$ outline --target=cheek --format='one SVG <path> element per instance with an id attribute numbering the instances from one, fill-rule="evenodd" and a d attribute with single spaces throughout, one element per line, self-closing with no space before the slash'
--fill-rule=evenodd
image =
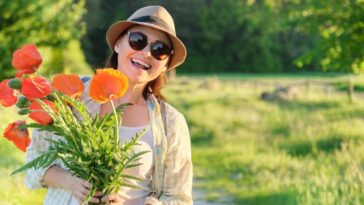
<path id="1" fill-rule="evenodd" d="M 129 59 L 130 57 L 133 53 L 134 52 L 129 49 L 125 48 L 123 48 L 122 50 L 121 48 L 121 52 L 118 55 L 118 63 L 120 64 L 124 64 L 124 65 L 129 62 Z"/>
<path id="2" fill-rule="evenodd" d="M 118 58 L 118 67 L 125 65 L 126 62 L 127 64 L 127 60 L 124 55 L 120 55 L 119 53 Z"/>
<path id="3" fill-rule="evenodd" d="M 157 77 L 161 75 L 161 72 L 162 74 L 165 70 L 166 72 L 165 66 L 162 66 L 153 71 L 152 72 L 150 75 L 152 80 L 156 79 Z"/>
<path id="4" fill-rule="evenodd" d="M 163 71 L 167 70 L 167 66 L 168 66 L 170 60 L 169 59 L 171 58 L 166 58 L 168 59 L 161 60 L 161 61 L 154 59 L 158 68 L 159 69 Z"/>
<path id="5" fill-rule="evenodd" d="M 164 61 L 159 61 L 155 63 L 155 68 L 154 72 L 158 74 L 158 75 L 163 72 L 166 71 L 167 67 L 166 66 L 168 61 L 162 60 Z"/>

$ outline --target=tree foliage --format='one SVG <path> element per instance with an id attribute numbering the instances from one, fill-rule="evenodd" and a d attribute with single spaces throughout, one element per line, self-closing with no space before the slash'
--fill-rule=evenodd
<path id="1" fill-rule="evenodd" d="M 9 66 L 9 54 L 23 42 L 29 41 L 44 45 L 49 45 L 54 47 L 53 55 L 63 60 L 62 53 L 56 50 L 62 47 L 70 39 L 78 39 L 82 34 L 85 28 L 83 22 L 87 25 L 86 35 L 81 38 L 81 45 L 86 57 L 87 62 L 94 68 L 103 67 L 110 50 L 106 44 L 105 35 L 107 28 L 114 22 L 125 19 L 137 9 L 147 5 L 161 5 L 167 8 L 174 18 L 178 35 L 186 45 L 188 52 L 186 61 L 178 71 L 187 72 L 285 72 L 308 71 L 329 71 L 360 72 L 364 70 L 364 34 L 364 2 L 360 0 L 329 0 L 325 1 L 305 0 L 203 0 L 175 0 L 171 1 L 149 0 L 128 1 L 108 0 L 64 0 L 55 2 L 48 0 L 40 0 L 35 2 L 15 0 L 0 2 L 0 39 L 3 43 L 0 48 L 1 69 Z M 62 61 L 55 61 L 54 67 L 63 67 Z M 83 15 L 85 6 L 87 13 Z"/>
<path id="2" fill-rule="evenodd" d="M 93 0 L 86 3 L 88 14 L 84 17 L 88 26 L 86 36 L 81 40 L 88 61 L 93 65 L 102 66 L 110 51 L 105 42 L 105 34 L 109 25 L 116 21 L 125 19 L 138 8 L 148 5 L 161 5 L 167 8 L 174 18 L 178 35 L 186 45 L 188 52 L 186 61 L 179 70 L 189 72 L 280 72 L 297 70 L 294 60 L 312 46 L 310 37 L 292 30 L 284 29 L 282 17 L 278 8 L 265 1 L 246 1 L 228 0 L 224 1 L 196 0 L 153 1 L 149 0 L 129 1 L 122 2 L 114 0 L 101 1 Z M 302 66 L 307 70 L 313 70 L 317 69 L 314 63 Z M 307 38 L 307 41 L 302 41 L 302 38 Z M 98 11 L 97 17 L 93 14 Z"/>
<path id="3" fill-rule="evenodd" d="M 311 51 L 304 54 L 297 62 L 301 65 L 308 63 L 315 59 L 319 60 L 322 69 L 329 70 L 351 72 L 355 73 L 364 71 L 364 1 L 360 0 L 330 0 L 322 1 L 306 0 L 296 1 L 289 13 L 288 19 L 293 27 L 298 31 L 310 35 L 317 39 Z"/>
<path id="4" fill-rule="evenodd" d="M 52 47 L 52 52 L 57 53 L 57 50 L 61 50 L 65 48 L 69 42 L 75 39 L 79 39 L 84 32 L 85 25 L 80 20 L 84 13 L 85 13 L 84 0 L 80 0 L 76 1 L 72 0 L 64 0 L 56 1 L 48 0 L 26 1 L 19 0 L 9 1 L 0 1 L 0 67 L 2 71 L 0 75 L 0 79 L 8 77 L 12 75 L 14 71 L 11 68 L 11 53 L 25 43 L 33 43 L 39 46 L 48 46 Z M 62 57 L 52 59 L 54 60 L 54 64 L 60 63 L 62 67 Z"/>

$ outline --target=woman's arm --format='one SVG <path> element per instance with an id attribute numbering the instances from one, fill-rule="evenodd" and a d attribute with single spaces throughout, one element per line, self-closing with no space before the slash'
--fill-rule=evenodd
<path id="1" fill-rule="evenodd" d="M 48 150 L 50 143 L 49 141 L 45 140 L 46 139 L 53 139 L 54 137 L 55 136 L 50 133 L 45 131 L 39 131 L 35 129 L 32 133 L 31 144 L 27 147 L 26 154 L 26 163 L 27 163 L 33 160 L 39 156 L 44 152 Z M 38 189 L 43 187 L 45 186 L 41 183 L 45 173 L 48 169 L 50 167 L 56 164 L 57 163 L 54 163 L 50 165 L 50 166 L 42 168 L 36 169 L 32 168 L 27 170 L 27 173 L 25 177 L 25 182 L 26 186 L 30 189 Z"/>
<path id="2" fill-rule="evenodd" d="M 68 171 L 64 169 L 59 166 L 59 161 L 56 162 L 47 167 L 43 168 L 36 169 L 32 168 L 27 170 L 27 174 L 25 178 L 25 184 L 31 189 L 36 189 L 44 187 L 52 187 L 66 190 L 72 192 L 78 202 L 81 203 L 84 198 L 89 192 L 89 190 L 92 186 L 90 183 L 73 175 Z M 39 156 L 44 152 L 48 150 L 49 145 L 49 141 L 45 140 L 46 138 L 55 140 L 56 136 L 49 132 L 43 131 L 34 130 L 32 134 L 32 141 L 27 149 L 26 156 L 26 163 L 34 159 Z M 89 202 L 99 202 L 99 200 L 94 198 Z"/>

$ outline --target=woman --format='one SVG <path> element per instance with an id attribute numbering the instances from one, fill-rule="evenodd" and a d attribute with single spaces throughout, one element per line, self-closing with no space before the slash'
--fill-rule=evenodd
<path id="1" fill-rule="evenodd" d="M 145 128 L 147 129 L 146 134 L 140 139 L 141 149 L 151 151 L 141 157 L 141 166 L 126 170 L 127 173 L 143 178 L 143 181 L 128 181 L 143 189 L 134 189 L 123 187 L 119 192 L 105 196 L 98 192 L 89 202 L 97 203 L 104 202 L 111 204 L 137 205 L 148 204 L 152 205 L 165 204 L 192 204 L 192 169 L 190 139 L 187 124 L 182 114 L 166 103 L 160 91 L 165 79 L 165 72 L 173 69 L 184 61 L 187 53 L 184 45 L 176 36 L 173 19 L 165 8 L 158 6 L 148 6 L 135 11 L 126 21 L 119 21 L 110 26 L 106 36 L 108 44 L 113 51 L 105 67 L 112 67 L 121 71 L 128 77 L 129 87 L 125 95 L 121 98 L 114 100 L 116 106 L 126 102 L 134 104 L 126 109 L 123 115 L 123 121 L 120 131 L 123 140 L 127 140 L 135 133 Z M 51 166 L 44 169 L 30 169 L 25 180 L 27 186 L 33 189 L 44 187 L 49 187 L 44 204 L 54 204 L 61 205 L 80 204 L 93 185 L 72 175 L 60 161 Z M 45 137 L 52 138 L 49 133 L 34 131 L 31 144 L 27 150 L 27 161 L 32 160 L 48 147 L 48 142 L 44 140 Z M 99 104 L 93 101 L 88 95 L 88 88 L 82 96 L 88 110 L 93 113 L 103 115 L 112 111 L 110 104 Z M 86 89 L 90 83 L 86 83 Z"/>

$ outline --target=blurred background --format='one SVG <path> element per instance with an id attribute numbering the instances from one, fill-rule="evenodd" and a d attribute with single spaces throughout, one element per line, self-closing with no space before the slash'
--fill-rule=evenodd
<path id="1" fill-rule="evenodd" d="M 194 197 L 196 205 L 239 204 L 246 205 L 338 205 L 355 205 L 364 204 L 364 95 L 364 78 L 361 74 L 364 70 L 364 0 L 174 0 L 166 1 L 144 0 L 127 1 L 113 0 L 12 0 L 0 0 L 0 80 L 12 77 L 16 71 L 11 65 L 12 53 L 26 43 L 35 43 L 39 48 L 44 60 L 39 72 L 47 76 L 61 72 L 91 75 L 95 68 L 103 67 L 105 61 L 110 52 L 105 39 L 106 30 L 114 21 L 126 19 L 132 12 L 143 6 L 159 4 L 167 8 L 174 17 L 177 33 L 188 49 L 188 56 L 184 64 L 169 76 L 169 83 L 164 92 L 169 102 L 185 115 L 190 127 L 194 167 Z M 4 139 L 0 137 L 0 183 L 3 187 L 0 192 L 0 204 L 41 204 L 46 190 L 30 191 L 22 183 L 22 175 L 9 178 L 9 173 L 23 163 L 25 155 Z M 4 130 L 7 124 L 21 117 L 16 114 L 16 110 L 0 108 L 0 129 Z"/>

